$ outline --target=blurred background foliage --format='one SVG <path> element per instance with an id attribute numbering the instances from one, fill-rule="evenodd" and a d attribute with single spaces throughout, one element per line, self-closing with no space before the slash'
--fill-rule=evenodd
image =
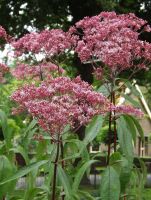
<path id="1" fill-rule="evenodd" d="M 22 35 L 28 32 L 27 27 L 29 26 L 34 27 L 40 30 L 44 29 L 46 26 L 51 28 L 55 27 L 63 27 L 63 29 L 67 29 L 71 25 L 72 25 L 79 20 L 86 16 L 90 16 L 95 15 L 103 11 L 115 11 L 118 13 L 124 13 L 133 12 L 138 16 L 145 19 L 151 23 L 151 0 L 85 0 L 42 0 L 44 1 L 38 0 L 0 0 L 0 11 L 1 15 L 0 19 L 0 23 L 10 34 L 15 36 L 18 35 Z"/>

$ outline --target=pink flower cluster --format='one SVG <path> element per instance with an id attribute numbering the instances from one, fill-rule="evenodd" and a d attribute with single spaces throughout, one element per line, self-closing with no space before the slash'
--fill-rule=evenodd
<path id="1" fill-rule="evenodd" d="M 133 107 L 129 105 L 119 105 L 121 106 L 116 106 L 112 109 L 116 111 L 116 113 L 126 114 L 135 116 L 140 117 L 142 117 L 144 114 L 141 110 Z"/>
<path id="2" fill-rule="evenodd" d="M 88 123 L 93 116 L 100 114 L 104 114 L 110 110 L 110 104 L 106 97 L 99 93 L 95 92 L 91 86 L 87 83 L 83 81 L 78 77 L 72 80 L 66 77 L 59 77 L 43 82 L 37 87 L 33 85 L 27 85 L 22 88 L 17 90 L 11 97 L 14 101 L 18 103 L 19 107 L 13 112 L 15 113 L 26 110 L 34 117 L 38 119 L 38 123 L 44 130 L 49 132 L 51 134 L 61 133 L 67 124 L 73 128 L 78 127 L 84 124 L 84 125 Z"/>
<path id="3" fill-rule="evenodd" d="M 94 69 L 93 75 L 95 76 L 96 80 L 102 80 L 103 76 L 103 69 L 100 67 L 98 67 Z"/>
<path id="4" fill-rule="evenodd" d="M 51 57 L 55 55 L 59 55 L 59 54 L 64 52 L 64 51 L 69 49 L 75 44 L 77 40 L 77 36 L 72 36 L 69 31 L 67 33 L 60 29 L 54 29 L 50 30 L 45 30 L 39 33 L 38 32 L 34 32 L 26 35 L 16 41 L 13 41 L 12 44 L 16 51 L 16 55 L 18 56 L 28 52 L 37 53 L 44 53 L 48 56 Z"/>
<path id="5" fill-rule="evenodd" d="M 4 65 L 6 64 L 0 63 L 0 83 L 4 83 L 5 81 L 4 76 L 9 70 L 8 66 Z"/>
<path id="6" fill-rule="evenodd" d="M 7 40 L 7 34 L 5 30 L 1 25 L 0 27 L 0 38 Z"/>
<path id="7" fill-rule="evenodd" d="M 101 62 L 110 67 L 111 70 L 119 72 L 128 68 L 132 68 L 136 67 L 143 68 L 151 62 L 151 44 L 145 41 L 141 41 L 139 38 L 140 33 L 144 31 L 149 31 L 150 33 L 151 29 L 147 22 L 137 17 L 133 13 L 128 14 L 124 14 L 118 15 L 114 12 L 103 12 L 98 15 L 91 17 L 86 17 L 82 20 L 76 23 L 75 28 L 78 30 L 74 32 L 78 35 L 80 31 L 80 36 L 75 50 L 79 56 L 82 62 L 88 61 L 94 63 L 99 60 Z"/>
<path id="8" fill-rule="evenodd" d="M 38 65 L 32 66 L 31 66 L 27 64 L 21 63 L 16 66 L 16 68 L 11 71 L 12 74 L 15 78 L 20 79 L 36 78 L 40 79 L 42 75 L 43 78 L 49 78 L 49 76 L 61 75 L 62 74 L 65 72 L 64 69 L 50 62 L 46 62 L 48 63 L 42 63 Z"/>

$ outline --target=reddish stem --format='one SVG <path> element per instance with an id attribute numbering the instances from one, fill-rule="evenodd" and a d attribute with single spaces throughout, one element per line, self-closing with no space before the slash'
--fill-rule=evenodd
<path id="1" fill-rule="evenodd" d="M 64 157 L 63 147 L 62 136 L 61 138 L 60 146 L 61 148 L 61 155 L 62 163 L 61 161 L 62 167 L 64 170 L 64 159 L 63 161 Z M 63 200 L 65 199 L 65 195 L 63 194 L 61 198 Z M 64 194 L 64 189 L 62 191 Z"/>
<path id="2" fill-rule="evenodd" d="M 58 140 L 57 145 L 57 151 L 55 160 L 54 164 L 54 168 L 53 181 L 52 193 L 52 197 L 51 200 L 56 200 L 55 196 L 56 194 L 56 184 L 57 170 L 58 162 L 59 158 L 59 154 L 60 144 Z"/>
<path id="3" fill-rule="evenodd" d="M 116 123 L 115 114 L 115 110 L 113 111 L 114 119 L 114 125 L 113 123 L 114 127 L 114 152 L 116 152 L 116 146 L 117 136 Z M 113 99 L 113 103 L 115 107 L 115 92 L 112 93 Z"/>
<path id="4" fill-rule="evenodd" d="M 108 145 L 108 149 L 107 162 L 107 166 L 109 163 L 110 156 L 111 148 L 111 133 L 112 129 L 111 131 L 112 117 L 112 111 L 110 111 L 109 118 L 109 124 L 108 135 L 109 141 Z M 112 104 L 112 99 L 113 101 L 112 96 L 112 91 L 111 94 L 111 99 L 110 100 Z"/>

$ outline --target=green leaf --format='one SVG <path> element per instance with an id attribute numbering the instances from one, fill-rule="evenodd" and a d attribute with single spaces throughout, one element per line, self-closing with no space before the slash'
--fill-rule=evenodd
<path id="1" fill-rule="evenodd" d="M 98 89 L 97 92 L 102 93 L 104 96 L 108 97 L 110 95 L 110 91 L 108 90 L 108 88 L 107 88 L 108 86 L 105 84 L 99 87 Z M 110 86 L 109 87 L 110 87 Z"/>
<path id="2" fill-rule="evenodd" d="M 24 167 L 16 172 L 16 174 L 13 174 L 15 175 L 9 177 L 5 179 L 1 182 L 0 181 L 0 185 L 2 185 L 9 182 L 13 180 L 15 180 L 27 174 L 33 170 L 36 169 L 45 164 L 49 161 L 48 160 L 44 160 L 42 161 L 36 162 Z"/>
<path id="3" fill-rule="evenodd" d="M 85 191 L 78 190 L 78 192 L 79 196 L 80 196 L 87 200 L 96 200 L 96 198 L 95 198 L 87 192 Z"/>
<path id="4" fill-rule="evenodd" d="M 100 116 L 95 116 L 88 126 L 86 127 L 85 136 L 85 137 L 83 141 L 84 145 L 87 145 L 88 144 L 95 139 L 95 138 L 100 131 L 101 130 L 104 118 L 103 117 L 99 115 Z"/>
<path id="5" fill-rule="evenodd" d="M 121 150 L 123 154 L 124 155 L 125 155 L 127 159 L 128 159 L 131 164 L 133 160 L 133 147 L 132 138 L 131 129 L 130 131 L 129 127 L 126 122 L 123 116 L 121 116 L 117 121 L 117 130 L 118 138 Z"/>
<path id="6" fill-rule="evenodd" d="M 109 161 L 109 165 L 113 167 L 115 169 L 119 176 L 120 176 L 121 170 L 121 165 L 122 159 L 121 161 L 122 155 L 119 153 L 121 152 L 115 152 L 111 154 Z"/>
<path id="7" fill-rule="evenodd" d="M 58 175 L 58 177 L 62 184 L 67 198 L 70 199 L 72 199 L 72 190 L 71 185 L 69 179 L 67 175 L 60 165 L 59 164 L 57 169 Z"/>
<path id="8" fill-rule="evenodd" d="M 78 144 L 76 145 L 80 146 L 79 152 L 74 154 L 74 155 L 66 157 L 64 160 L 66 160 L 76 158 L 80 156 L 83 152 L 89 143 L 95 139 L 97 135 L 100 131 L 101 130 L 104 118 L 103 117 L 99 115 L 100 116 L 95 116 L 88 126 L 86 127 L 85 136 L 85 137 L 82 143 L 79 143 L 82 141 L 80 141 L 76 139 L 73 140 L 73 142 L 77 143 L 77 140 L 78 142 Z"/>
<path id="9" fill-rule="evenodd" d="M 27 135 L 29 131 L 30 131 L 34 128 L 37 123 L 37 120 L 35 119 L 33 119 L 25 130 L 24 133 L 25 137 Z"/>
<path id="10" fill-rule="evenodd" d="M 1 120 L 2 129 L 4 136 L 5 140 L 7 137 L 7 133 L 8 129 L 7 124 L 7 118 L 5 114 L 1 109 L 0 112 L 0 122 Z"/>
<path id="11" fill-rule="evenodd" d="M 70 142 L 66 142 L 64 146 L 64 154 L 66 155 L 65 158 L 71 156 L 73 156 L 73 151 L 75 155 L 77 152 L 78 154 L 79 148 L 79 146 L 80 140 L 79 143 L 72 141 Z M 80 146 L 81 148 L 81 145 Z"/>
<path id="12" fill-rule="evenodd" d="M 94 160 L 90 160 L 88 161 L 82 165 L 82 167 L 78 170 L 74 179 L 74 181 L 72 187 L 73 192 L 77 192 L 78 189 L 81 181 L 84 174 L 88 168 L 88 167 L 92 166 L 90 165 L 98 161 Z"/>
<path id="13" fill-rule="evenodd" d="M 115 169 L 113 167 L 109 166 L 108 166 L 104 172 L 101 179 L 101 186 L 100 190 L 101 194 L 101 200 L 119 200 L 120 194 L 120 183 L 119 176 Z"/>
<path id="14" fill-rule="evenodd" d="M 116 164 L 117 161 L 121 160 L 121 154 L 118 152 L 113 152 L 115 153 L 111 154 L 109 163 L 111 164 L 109 165 L 113 165 Z"/>
<path id="15" fill-rule="evenodd" d="M 140 166 L 140 170 L 141 182 L 142 186 L 144 187 L 145 184 L 147 179 L 147 168 L 144 161 L 142 160 L 143 159 L 137 158 L 139 162 Z"/>
<path id="16" fill-rule="evenodd" d="M 136 129 L 133 119 L 132 120 L 131 116 L 127 115 L 123 115 L 124 118 L 127 124 L 128 128 L 129 129 L 131 134 L 132 134 L 132 137 L 133 139 L 135 145 L 136 143 L 137 136 Z"/>
<path id="17" fill-rule="evenodd" d="M 96 116 L 95 116 L 88 126 L 86 128 L 85 133 L 85 137 L 82 143 L 82 145 L 80 145 L 80 147 L 79 153 L 75 153 L 74 155 L 70 156 L 69 156 L 66 158 L 64 160 L 76 158 L 80 156 L 83 152 L 89 143 L 93 141 L 96 137 L 98 133 L 99 135 L 100 130 L 101 130 L 104 118 L 100 115 Z M 79 143 L 80 144 L 80 140 Z"/>
<path id="18" fill-rule="evenodd" d="M 144 132 L 138 120 L 132 116 L 129 116 L 129 119 L 130 117 L 133 121 L 137 130 L 137 131 L 139 134 L 142 140 L 144 141 Z"/>
<path id="19" fill-rule="evenodd" d="M 5 113 L 1 110 L 0 111 L 0 120 L 1 124 L 4 137 L 5 141 L 6 141 L 6 145 L 8 149 L 11 147 L 11 133 L 12 133 L 9 129 L 7 121 L 7 117 Z"/>
<path id="20" fill-rule="evenodd" d="M 87 127 L 86 126 L 85 137 L 82 143 L 81 144 L 79 140 L 78 142 L 80 146 L 79 153 L 75 153 L 74 155 L 66 157 L 64 160 L 66 160 L 76 158 L 80 156 L 83 152 L 89 143 L 95 139 L 97 135 L 98 133 L 99 135 L 100 130 L 101 130 L 104 118 L 103 117 L 99 115 L 100 116 L 95 116 L 88 126 Z M 72 140 L 76 142 L 74 143 L 77 143 L 77 139 Z"/>
<path id="21" fill-rule="evenodd" d="M 79 152 L 80 153 L 75 153 L 75 154 L 71 156 L 68 156 L 62 160 L 66 161 L 64 160 L 69 160 L 74 159 L 80 157 L 81 152 L 83 151 L 83 149 L 82 147 L 82 151 Z"/>
<path id="22" fill-rule="evenodd" d="M 132 165 L 129 165 L 129 161 L 124 157 L 121 158 L 121 164 L 120 162 L 121 166 L 120 179 L 121 186 L 121 190 L 124 194 L 127 184 L 129 183 L 131 175 Z"/>
<path id="23" fill-rule="evenodd" d="M 141 107 L 140 103 L 135 100 L 130 96 L 125 94 L 122 94 L 122 96 L 134 106 L 140 108 Z"/>
<path id="24" fill-rule="evenodd" d="M 132 165 L 129 164 L 129 161 L 118 152 L 115 152 L 111 155 L 110 160 L 110 165 L 112 165 L 112 166 L 116 171 L 119 175 L 120 176 L 121 190 L 124 194 L 125 193 L 125 189 L 130 180 L 131 175 Z"/>
<path id="25" fill-rule="evenodd" d="M 2 155 L 0 157 L 0 181 L 1 183 L 4 179 L 5 181 L 5 178 L 10 176 L 13 175 L 15 169 L 14 167 L 6 156 Z M 11 182 L 13 183 L 7 183 L 1 186 L 0 187 L 0 198 L 1 200 L 2 196 L 4 196 L 9 192 L 10 192 L 14 189 L 15 185 L 15 182 Z"/>
<path id="26" fill-rule="evenodd" d="M 46 159 L 43 157 L 45 157 L 47 146 L 47 142 L 48 141 L 44 140 L 40 142 L 39 142 L 36 149 L 36 160 Z"/>
<path id="27" fill-rule="evenodd" d="M 132 94 L 136 96 L 136 97 L 140 97 L 140 94 L 135 87 L 135 86 L 130 83 L 131 82 L 125 79 L 125 85 L 131 90 Z"/>

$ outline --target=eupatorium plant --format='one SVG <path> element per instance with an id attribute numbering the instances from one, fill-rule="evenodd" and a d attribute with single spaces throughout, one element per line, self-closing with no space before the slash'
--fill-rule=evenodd
<path id="1" fill-rule="evenodd" d="M 98 15 L 91 17 L 86 17 L 75 24 L 74 28 L 69 30 L 72 35 L 79 35 L 78 41 L 75 47 L 76 52 L 83 63 L 91 63 L 94 68 L 94 74 L 96 78 L 106 85 L 107 89 L 109 93 L 110 100 L 116 107 L 116 80 L 121 74 L 122 71 L 130 69 L 131 73 L 129 79 L 131 78 L 133 74 L 142 69 L 147 69 L 151 62 L 151 44 L 146 41 L 142 41 L 140 36 L 142 32 L 151 32 L 151 28 L 146 21 L 137 17 L 132 13 L 119 15 L 114 12 L 103 12 Z M 110 118 L 109 123 L 113 123 L 116 127 L 115 116 L 118 111 L 129 114 L 136 113 L 134 114 L 139 115 L 139 111 L 133 112 L 131 107 L 127 106 L 127 107 L 120 106 L 115 109 L 113 113 L 110 113 Z M 115 138 L 114 150 L 116 150 L 116 140 Z M 116 128 L 114 128 L 115 134 L 116 136 Z M 110 150 L 108 150 L 108 154 L 110 155 Z"/>
<path id="2" fill-rule="evenodd" d="M 116 98 L 116 93 L 119 92 L 120 86 L 116 85 L 118 77 L 122 71 L 130 69 L 132 73 L 129 78 L 131 78 L 136 71 L 147 68 L 151 61 L 151 44 L 140 39 L 140 34 L 145 31 L 150 32 L 151 29 L 147 22 L 137 17 L 133 14 L 128 14 L 118 15 L 114 12 L 103 12 L 98 15 L 93 17 L 86 17 L 82 20 L 78 22 L 66 32 L 59 29 L 46 30 L 38 32 L 27 34 L 21 38 L 10 43 L 14 48 L 16 56 L 20 58 L 21 55 L 28 54 L 33 56 L 39 54 L 44 55 L 44 60 L 40 63 L 34 65 L 24 64 L 20 64 L 11 72 L 16 78 L 29 79 L 36 78 L 37 82 L 34 80 L 34 84 L 27 84 L 17 90 L 12 94 L 11 99 L 17 103 L 18 107 L 13 110 L 14 114 L 26 111 L 37 119 L 40 127 L 50 134 L 53 143 L 56 148 L 54 156 L 50 163 L 54 165 L 53 177 L 53 181 L 51 189 L 52 200 L 56 200 L 57 196 L 56 190 L 57 174 L 57 166 L 60 165 L 64 170 L 64 150 L 65 142 L 62 138 L 65 127 L 69 125 L 71 129 L 76 129 L 83 125 L 87 125 L 94 116 L 99 115 L 107 115 L 109 142 L 108 146 L 107 167 L 103 181 L 108 181 L 107 183 L 103 183 L 101 196 L 102 200 L 111 199 L 119 200 L 121 193 L 125 195 L 126 191 L 126 183 L 120 190 L 120 176 L 128 176 L 122 174 L 125 168 L 130 166 L 129 171 L 132 171 L 133 161 L 133 147 L 131 129 L 132 127 L 134 133 L 133 137 L 136 138 L 136 127 L 137 123 L 134 118 L 123 114 L 142 116 L 142 112 L 138 109 L 131 106 L 117 105 Z M 94 87 L 83 81 L 78 77 L 73 79 L 66 77 L 63 69 L 56 62 L 60 55 L 65 54 L 70 50 L 74 50 L 78 55 L 82 63 L 88 62 L 92 64 L 94 68 L 94 75 L 103 83 L 109 93 L 105 97 L 98 91 L 94 91 Z M 69 200 L 72 195 L 63 184 L 63 189 L 58 189 L 64 194 L 60 197 L 63 200 L 66 195 Z M 90 128 L 92 132 L 84 145 L 91 140 L 96 133 L 102 122 L 94 128 Z M 114 195 L 114 181 L 110 182 L 110 177 L 112 173 L 118 187 L 118 191 Z M 73 191 L 78 193 L 77 179 L 73 185 Z M 110 136 L 114 131 L 114 146 L 112 146 Z M 5 32 L 0 27 L 0 33 L 5 39 Z M 110 162 L 111 153 L 113 147 L 114 153 Z M 81 173 L 84 174 L 86 167 L 84 166 Z M 69 177 L 63 174 L 65 178 Z M 118 151 L 118 155 L 114 152 Z M 79 179 L 81 175 L 78 174 Z"/>
<path id="3" fill-rule="evenodd" d="M 86 17 L 80 21 L 76 23 L 75 28 L 71 31 L 76 34 L 80 34 L 80 38 L 75 49 L 80 58 L 83 63 L 88 61 L 92 63 L 96 67 L 104 66 L 107 65 L 110 69 L 112 73 L 119 74 L 120 72 L 129 68 L 133 68 L 133 70 L 136 68 L 142 69 L 148 66 L 151 60 L 151 44 L 147 42 L 140 39 L 140 34 L 145 31 L 150 32 L 151 30 L 150 26 L 146 23 L 148 22 L 137 17 L 133 13 L 128 14 L 124 14 L 118 15 L 114 12 L 103 12 L 98 15 L 91 17 Z M 100 66 L 94 64 L 98 62 Z"/>
<path id="4" fill-rule="evenodd" d="M 33 85 L 27 85 L 22 88 L 18 90 L 12 95 L 12 99 L 19 104 L 19 108 L 15 112 L 20 110 L 27 109 L 29 113 L 33 115 L 33 117 L 37 118 L 40 125 L 43 129 L 53 135 L 61 133 L 64 129 L 67 124 L 71 126 L 72 128 L 76 128 L 82 125 L 86 125 L 92 118 L 94 116 L 100 114 L 104 114 L 109 111 L 111 106 L 109 102 L 106 97 L 99 93 L 95 92 L 91 86 L 87 83 L 83 81 L 78 77 L 72 80 L 66 77 L 60 77 L 52 79 L 43 82 L 37 87 Z"/>
<path id="5" fill-rule="evenodd" d="M 110 111 L 108 123 L 108 148 L 107 165 L 110 166 L 106 169 L 102 180 L 101 189 L 101 197 L 103 200 L 110 199 L 114 199 L 118 200 L 120 197 L 120 192 L 124 194 L 124 199 L 127 199 L 126 186 L 129 180 L 123 180 L 119 181 L 118 176 L 122 179 L 120 173 L 116 173 L 115 169 L 111 167 L 112 159 L 116 162 L 119 158 L 112 158 L 117 156 L 116 151 L 121 152 L 122 156 L 126 157 L 130 172 L 132 170 L 134 154 L 133 153 L 133 139 L 135 143 L 136 132 L 135 130 L 138 123 L 136 120 L 131 117 L 126 115 L 120 116 L 117 112 L 130 115 L 143 116 L 141 111 L 130 106 L 116 106 L 117 102 L 117 93 L 119 96 L 120 89 L 121 87 L 117 85 L 117 80 L 120 80 L 121 71 L 122 72 L 128 69 L 130 74 L 128 78 L 130 80 L 135 73 L 143 69 L 147 70 L 151 62 L 151 45 L 149 42 L 141 40 L 141 32 L 151 32 L 151 28 L 146 21 L 139 18 L 131 13 L 118 15 L 114 12 L 103 12 L 98 15 L 93 17 L 86 17 L 75 24 L 75 27 L 69 30 L 71 34 L 80 36 L 75 48 L 75 51 L 78 55 L 82 63 L 91 63 L 94 68 L 94 75 L 100 82 L 106 88 L 110 101 L 115 107 L 114 111 Z M 119 185 L 116 195 L 113 193 L 114 187 L 114 182 L 112 182 L 110 173 L 117 178 L 117 185 Z M 114 135 L 114 144 L 111 143 L 112 131 Z M 140 130 L 140 135 L 142 136 L 141 128 L 138 124 L 138 133 Z M 125 80 L 122 86 L 127 84 L 128 80 Z M 115 154 L 111 155 L 111 149 L 114 150 Z M 123 187 L 122 181 L 126 182 Z M 120 151 L 117 146 L 118 142 Z M 116 118 L 118 114 L 119 119 Z"/>
<path id="6" fill-rule="evenodd" d="M 18 90 L 12 95 L 12 99 L 19 104 L 18 110 L 14 110 L 15 113 L 19 111 L 27 110 L 33 117 L 37 119 L 40 126 L 47 132 L 51 135 L 52 140 L 57 146 L 56 155 L 54 163 L 53 181 L 52 188 L 52 195 L 51 199 L 54 200 L 56 199 L 56 181 L 58 164 L 60 152 L 61 150 L 61 159 L 65 158 L 64 157 L 63 148 L 62 134 L 66 126 L 69 125 L 71 129 L 78 128 L 82 126 L 87 124 L 93 117 L 99 114 L 105 115 L 111 108 L 111 105 L 107 98 L 101 94 L 94 91 L 92 87 L 87 83 L 83 81 L 78 77 L 72 80 L 66 77 L 59 77 L 55 78 L 46 80 L 48 81 L 43 81 L 39 86 L 31 85 L 27 85 L 22 88 Z M 62 160 L 62 168 L 64 168 L 64 163 Z M 65 198 L 62 196 L 62 200 Z"/>

